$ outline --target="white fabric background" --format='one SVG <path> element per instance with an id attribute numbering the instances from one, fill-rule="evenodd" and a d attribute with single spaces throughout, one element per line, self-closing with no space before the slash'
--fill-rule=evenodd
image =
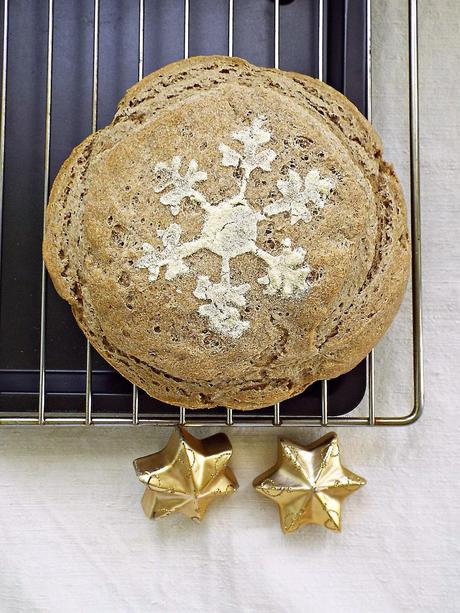
<path id="1" fill-rule="evenodd" d="M 311 526 L 286 537 L 279 531 L 276 507 L 252 491 L 251 479 L 275 460 L 276 431 L 230 433 L 234 447 L 234 467 L 241 486 L 238 494 L 212 507 L 203 525 L 196 525 L 179 516 L 152 523 L 144 519 L 139 503 L 142 490 L 130 465 L 133 459 L 162 447 L 170 432 L 152 428 L 1 429 L 0 434 L 0 610 L 5 613 L 45 612 L 243 611 L 265 612 L 286 611 L 455 611 L 460 607 L 458 521 L 460 490 L 458 486 L 460 421 L 458 416 L 459 378 L 460 243 L 458 237 L 459 146 L 458 69 L 460 62 L 459 3 L 455 0 L 433 2 L 422 0 L 420 14 L 421 137 L 426 368 L 426 413 L 414 427 L 399 429 L 341 429 L 339 433 L 346 464 L 369 480 L 367 486 L 347 500 L 342 535 Z M 406 3 L 393 0 L 374 4 L 374 120 L 385 142 L 387 155 L 407 182 Z M 408 303 L 378 349 L 379 374 L 378 401 L 389 412 L 408 407 Z M 320 429 L 282 432 L 306 443 L 320 434 Z"/>

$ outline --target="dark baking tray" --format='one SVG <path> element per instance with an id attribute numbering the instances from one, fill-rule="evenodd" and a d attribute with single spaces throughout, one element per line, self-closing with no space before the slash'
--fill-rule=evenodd
<path id="1" fill-rule="evenodd" d="M 8 86 L 6 104 L 5 167 L 2 225 L 0 293 L 0 412 L 36 412 L 38 403 L 42 224 L 44 172 L 44 131 L 48 3 L 34 0 L 15 0 L 9 4 Z M 91 130 L 92 84 L 93 0 L 57 0 L 54 7 L 54 45 L 50 164 L 51 181 L 69 153 Z M 46 332 L 46 414 L 82 414 L 85 406 L 85 365 L 86 341 L 74 322 L 67 304 L 59 298 L 47 279 Z M 110 123 L 117 103 L 127 88 L 137 80 L 139 4 L 132 0 L 100 0 L 98 126 Z M 365 113 L 367 96 L 366 3 L 360 0 L 332 0 L 325 3 L 324 75 L 327 82 L 343 92 Z M 280 68 L 318 75 L 318 4 L 310 0 L 280 2 Z M 145 0 L 145 74 L 183 56 L 184 0 Z M 234 0 L 234 54 L 260 65 L 274 65 L 274 3 L 270 0 Z M 227 54 L 228 0 L 190 0 L 190 54 Z M 132 386 L 94 352 L 93 363 L 93 414 L 130 414 Z M 349 373 L 328 383 L 328 411 L 331 416 L 344 414 L 354 409 L 363 397 L 366 384 L 364 361 Z M 321 415 L 321 387 L 318 382 L 297 397 L 281 404 L 283 415 Z M 139 391 L 139 415 L 158 412 L 175 418 L 178 409 L 157 401 Z M 271 415 L 270 411 L 262 409 L 250 415 Z M 188 416 L 201 418 L 205 413 L 198 411 Z"/>

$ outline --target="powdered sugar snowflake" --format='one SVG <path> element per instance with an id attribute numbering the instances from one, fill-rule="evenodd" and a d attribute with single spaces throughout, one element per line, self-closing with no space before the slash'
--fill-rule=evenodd
<path id="1" fill-rule="evenodd" d="M 318 169 L 313 169 L 302 179 L 299 174 L 293 170 L 289 170 L 287 180 L 277 180 L 277 186 L 283 197 L 279 200 L 271 204 L 264 207 L 264 213 L 270 216 L 286 211 L 291 212 L 291 223 L 294 224 L 300 220 L 308 223 L 312 217 L 312 212 L 308 205 L 311 203 L 315 209 L 323 208 L 327 198 L 334 186 L 333 181 L 327 178 L 321 178 Z"/>
<path id="2" fill-rule="evenodd" d="M 175 222 L 157 232 L 164 246 L 160 251 L 149 243 L 142 244 L 143 254 L 134 264 L 136 268 L 149 270 L 149 282 L 156 282 L 161 268 L 165 267 L 165 279 L 170 280 L 189 272 L 190 268 L 185 259 L 201 249 L 207 249 L 222 258 L 220 282 L 214 282 L 207 276 L 198 276 L 194 296 L 208 302 L 199 306 L 198 313 L 209 320 L 210 327 L 223 336 L 237 339 L 249 328 L 250 322 L 241 318 L 240 308 L 247 305 L 246 295 L 251 289 L 250 284 L 232 285 L 230 266 L 231 259 L 245 253 L 251 253 L 267 264 L 267 273 L 257 280 L 264 288 L 264 293 L 289 298 L 305 295 L 310 288 L 309 276 L 312 271 L 305 261 L 305 251 L 299 247 L 292 248 L 291 239 L 284 239 L 281 253 L 274 255 L 264 250 L 256 244 L 258 221 L 286 211 L 290 213 L 292 225 L 300 221 L 307 223 L 312 219 L 312 211 L 323 208 L 334 185 L 332 180 L 321 176 L 317 169 L 310 170 L 305 177 L 290 169 L 286 180 L 281 179 L 276 183 L 282 198 L 264 207 L 263 212 L 256 211 L 246 199 L 247 182 L 255 168 L 268 173 L 277 154 L 267 146 L 271 139 L 271 134 L 264 126 L 266 119 L 260 115 L 248 126 L 230 135 L 243 146 L 235 150 L 223 142 L 218 148 L 222 155 L 221 165 L 240 168 L 239 189 L 235 195 L 216 204 L 211 204 L 195 185 L 207 180 L 207 173 L 199 170 L 196 160 L 189 161 L 187 169 L 181 174 L 183 162 L 181 156 L 174 156 L 170 163 L 158 162 L 155 167 L 157 181 L 154 187 L 155 193 L 161 193 L 160 202 L 169 208 L 173 216 L 180 214 L 182 201 L 188 197 L 194 199 L 206 213 L 201 234 L 191 241 L 181 242 L 181 226 Z"/>

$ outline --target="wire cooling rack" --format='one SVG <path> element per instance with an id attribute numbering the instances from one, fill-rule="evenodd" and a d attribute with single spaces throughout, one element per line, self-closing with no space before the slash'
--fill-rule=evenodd
<path id="1" fill-rule="evenodd" d="M 413 424 L 421 414 L 423 406 L 423 381 L 420 217 L 418 109 L 418 45 L 417 0 L 408 0 L 409 71 L 410 163 L 410 214 L 412 245 L 412 343 L 413 375 L 410 383 L 413 389 L 413 405 L 397 416 L 381 416 L 377 409 L 375 393 L 376 370 L 373 351 L 366 357 L 367 414 L 363 416 L 351 415 L 331 416 L 328 406 L 328 381 L 321 381 L 321 415 L 311 416 L 283 412 L 283 403 L 277 404 L 260 414 L 244 413 L 227 408 L 224 413 L 217 411 L 202 413 L 179 408 L 175 416 L 159 411 L 146 416 L 139 413 L 139 393 L 136 386 L 132 386 L 130 413 L 99 415 L 93 414 L 93 353 L 88 342 L 86 347 L 85 393 L 84 414 L 49 414 L 46 404 L 46 271 L 42 262 L 41 269 L 39 368 L 38 375 L 38 405 L 35 411 L 24 413 L 12 412 L 0 412 L 0 425 L 130 425 L 146 424 L 165 425 L 185 424 L 192 426 L 226 425 L 231 426 L 355 426 L 392 426 Z M 53 38 L 55 34 L 54 0 L 48 0 L 47 11 L 46 80 L 46 97 L 44 125 L 43 206 L 45 210 L 50 186 L 50 172 L 51 114 L 53 90 Z M 1 116 L 0 121 L 0 217 L 1 221 L 4 189 L 5 131 L 7 96 L 9 21 L 9 0 L 4 0 Z M 92 98 L 91 123 L 93 131 L 97 129 L 99 77 L 100 0 L 93 0 L 92 49 Z M 335 10 L 332 2 L 327 7 L 327 0 L 317 0 L 317 24 L 318 56 L 317 77 L 323 80 L 325 60 L 325 10 Z M 372 97 L 371 85 L 372 81 L 371 0 L 365 0 L 366 28 L 366 93 L 368 118 L 371 119 Z M 138 41 L 137 75 L 139 80 L 144 76 L 145 0 L 139 0 L 137 29 Z M 273 39 L 273 64 L 277 69 L 280 65 L 280 0 L 274 0 Z M 190 26 L 191 16 L 190 0 L 183 0 L 183 57 L 189 57 Z M 233 56 L 235 28 L 235 0 L 228 0 L 227 55 Z M 0 254 L 1 250 L 1 228 L 0 224 Z"/>

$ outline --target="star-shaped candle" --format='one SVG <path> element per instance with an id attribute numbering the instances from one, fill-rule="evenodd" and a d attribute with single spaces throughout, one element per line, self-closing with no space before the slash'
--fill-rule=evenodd
<path id="1" fill-rule="evenodd" d="M 284 532 L 292 532 L 306 524 L 318 524 L 335 531 L 341 530 L 341 509 L 343 499 L 365 484 L 365 479 L 350 471 L 341 464 L 336 433 L 329 433 L 307 447 L 302 446 L 287 440 L 279 440 L 277 464 L 253 480 L 253 484 L 257 491 L 274 501 L 279 507 L 281 526 Z"/>
<path id="2" fill-rule="evenodd" d="M 165 448 L 159 452 L 134 460 L 134 467 L 139 480 L 147 486 L 142 501 L 142 505 L 146 515 L 150 518 L 164 517 L 174 512 L 180 512 L 193 519 L 199 521 L 203 518 L 210 503 L 220 497 L 233 493 L 238 487 L 238 482 L 228 464 L 232 454 L 232 448 L 228 437 L 221 433 L 202 439 L 196 438 L 179 425 L 173 432 Z"/>

